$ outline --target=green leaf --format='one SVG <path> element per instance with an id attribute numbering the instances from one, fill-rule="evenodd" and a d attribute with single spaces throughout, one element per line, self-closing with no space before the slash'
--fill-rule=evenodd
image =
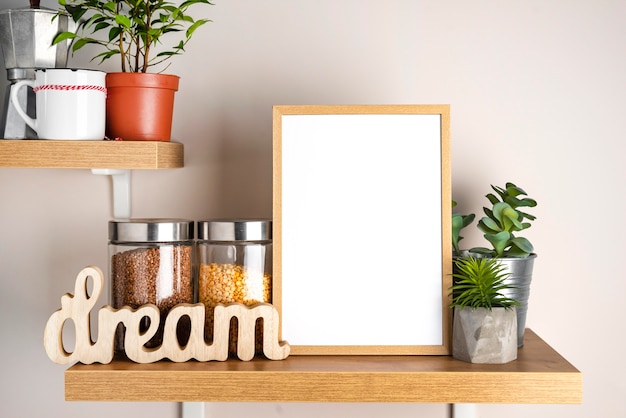
<path id="1" fill-rule="evenodd" d="M 186 33 L 186 37 L 189 38 L 190 38 L 197 28 L 211 21 L 207 19 L 197 20 L 191 27 L 189 27 Z"/>
<path id="2" fill-rule="evenodd" d="M 511 235 L 508 231 L 502 231 L 496 234 L 484 234 L 485 239 L 491 243 L 498 257 L 502 257 L 503 254 L 506 247 L 510 245 L 509 242 Z"/>
<path id="3" fill-rule="evenodd" d="M 73 22 L 78 22 L 87 11 L 88 9 L 80 6 L 66 5 L 64 6 L 65 10 L 69 13 L 72 18 Z"/>
<path id="4" fill-rule="evenodd" d="M 490 202 L 493 206 L 494 205 L 501 201 L 494 195 L 490 193 L 490 194 L 485 195 Z"/>
<path id="5" fill-rule="evenodd" d="M 115 18 L 115 22 L 120 25 L 127 29 L 131 27 L 131 20 L 126 16 L 120 15 L 116 15 Z"/>
<path id="6" fill-rule="evenodd" d="M 72 47 L 72 51 L 76 51 L 80 49 L 86 45 L 89 44 L 93 43 L 97 43 L 97 42 L 84 38 L 82 39 L 78 39 L 73 43 Z"/>
<path id="7" fill-rule="evenodd" d="M 493 221 L 497 221 L 497 219 L 494 215 L 492 210 L 488 208 L 484 207 L 483 206 L 483 211 L 488 218 L 495 220 Z"/>
<path id="8" fill-rule="evenodd" d="M 518 187 L 513 183 L 508 181 L 505 185 L 505 191 L 508 196 L 517 196 L 521 194 L 526 196 L 526 192 L 522 189 Z"/>
<path id="9" fill-rule="evenodd" d="M 528 239 L 527 239 L 523 237 L 515 237 L 511 239 L 511 243 L 516 247 L 527 254 L 529 254 L 534 250 L 533 246 Z"/>
<path id="10" fill-rule="evenodd" d="M 71 40 L 75 38 L 76 36 L 74 33 L 70 32 L 62 32 L 57 35 L 54 38 L 51 45 L 55 45 L 66 40 Z"/>
<path id="11" fill-rule="evenodd" d="M 164 51 L 159 53 L 155 56 L 160 57 L 171 56 L 179 54 L 176 52 L 168 51 Z"/>
<path id="12" fill-rule="evenodd" d="M 101 63 L 110 58 L 121 53 L 120 52 L 119 50 L 110 50 L 101 53 L 97 55 L 92 58 L 92 61 L 98 58 L 101 58 L 99 62 L 100 63 Z"/>
<path id="13" fill-rule="evenodd" d="M 451 225 L 453 230 L 460 230 L 463 226 L 463 216 L 457 213 L 456 213 L 452 215 L 452 221 Z"/>
<path id="14" fill-rule="evenodd" d="M 105 10 L 111 11 L 109 12 L 115 13 L 116 9 L 116 4 L 117 6 L 118 1 L 110 1 L 106 3 L 102 6 Z"/>
<path id="15" fill-rule="evenodd" d="M 470 249 L 470 252 L 474 254 L 478 254 L 482 256 L 495 257 L 496 255 L 494 250 L 484 247 L 475 247 Z"/>
<path id="16" fill-rule="evenodd" d="M 519 199 L 516 197 L 511 196 L 507 196 L 504 200 L 510 205 L 515 208 L 520 207 L 533 207 L 537 204 L 535 200 L 528 198 Z"/>
<path id="17" fill-rule="evenodd" d="M 511 209 L 511 208 L 507 203 L 503 202 L 499 202 L 495 204 L 494 203 L 492 213 L 494 218 L 501 222 L 503 222 L 502 221 L 504 217 L 503 212 L 507 209 Z"/>
<path id="18" fill-rule="evenodd" d="M 108 37 L 109 41 L 113 41 L 119 37 L 122 32 L 122 29 L 119 27 L 112 27 L 109 31 Z"/>
<path id="19" fill-rule="evenodd" d="M 472 223 L 475 218 L 475 215 L 473 214 L 469 214 L 464 216 L 463 217 L 463 227 L 467 227 L 468 226 Z"/>
<path id="20" fill-rule="evenodd" d="M 534 220 L 537 218 L 534 216 L 529 214 L 518 210 L 517 212 L 524 218 L 527 218 L 529 220 Z"/>
<path id="21" fill-rule="evenodd" d="M 492 219 L 490 218 L 485 217 L 480 220 L 479 224 L 480 230 L 486 233 L 496 233 L 501 231 L 502 229 L 498 223 Z"/>
<path id="22" fill-rule="evenodd" d="M 95 32 L 94 33 L 100 30 L 101 30 L 105 29 L 109 27 L 109 24 L 105 22 L 101 22 L 95 25 L 93 32 Z"/>
<path id="23" fill-rule="evenodd" d="M 503 207 L 501 214 L 502 218 L 502 224 L 505 225 L 505 230 L 511 231 L 514 230 L 519 230 L 523 229 L 522 223 L 518 219 L 518 213 L 512 208 L 506 204 L 504 204 L 508 206 Z"/>
<path id="24" fill-rule="evenodd" d="M 460 232 L 463 227 L 463 220 L 461 214 L 453 214 L 451 222 L 452 238 L 453 251 L 457 254 L 460 250 L 458 243 L 462 238 L 460 235 Z"/>

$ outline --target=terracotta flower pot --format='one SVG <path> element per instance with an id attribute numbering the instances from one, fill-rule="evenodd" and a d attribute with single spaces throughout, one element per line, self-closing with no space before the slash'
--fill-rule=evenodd
<path id="1" fill-rule="evenodd" d="M 106 113 L 107 111 L 106 133 L 110 139 L 118 138 L 125 140 L 164 141 L 170 141 L 175 93 L 178 89 L 179 77 L 174 75 L 146 73 L 121 73 L 108 73 L 106 77 L 107 94 Z"/>

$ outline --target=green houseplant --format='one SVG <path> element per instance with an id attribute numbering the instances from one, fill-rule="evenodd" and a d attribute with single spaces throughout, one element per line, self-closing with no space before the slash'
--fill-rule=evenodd
<path id="1" fill-rule="evenodd" d="M 519 209 L 526 207 L 534 207 L 538 204 L 534 199 L 528 198 L 525 191 L 511 182 L 507 182 L 504 188 L 491 185 L 496 194 L 490 193 L 485 195 L 492 205 L 491 209 L 484 206 L 483 210 L 486 216 L 479 220 L 478 227 L 484 234 L 484 238 L 491 244 L 493 248 L 478 247 L 471 250 L 473 252 L 501 258 L 506 257 L 526 258 L 533 252 L 533 246 L 527 238 L 514 235 L 518 232 L 525 230 L 531 226 L 529 221 L 536 220 L 535 216 L 529 214 Z"/>
<path id="2" fill-rule="evenodd" d="M 188 12 L 193 5 L 214 5 L 208 0 L 185 0 L 178 4 L 165 0 L 58 0 L 60 7 L 59 14 L 68 13 L 77 25 L 77 32 L 61 32 L 54 38 L 54 44 L 67 40 L 72 42 L 72 54 L 89 44 L 101 49 L 92 59 L 101 63 L 111 58 L 119 58 L 120 72 L 107 73 L 107 136 L 120 139 L 170 141 L 174 96 L 178 89 L 179 77 L 154 70 L 168 64 L 168 60 L 185 52 L 185 47 L 199 27 L 207 23 L 209 19 L 194 19 Z"/>
<path id="3" fill-rule="evenodd" d="M 518 323 L 518 346 L 523 347 L 523 343 L 534 261 L 537 256 L 534 252 L 534 247 L 528 239 L 518 234 L 528 229 L 536 217 L 526 212 L 526 208 L 531 208 L 537 205 L 536 200 L 529 198 L 525 190 L 511 182 L 507 182 L 504 187 L 491 185 L 493 192 L 485 195 L 492 206 L 483 208 L 485 216 L 479 220 L 477 226 L 491 247 L 475 247 L 468 250 L 458 250 L 454 255 L 458 257 L 463 257 L 470 255 L 476 257 L 497 258 L 509 274 L 506 281 L 512 286 L 504 292 L 519 302 L 517 309 Z M 453 217 L 453 247 L 455 238 L 454 233 L 454 214 Z M 473 219 L 474 214 L 464 216 Z"/>
<path id="4" fill-rule="evenodd" d="M 454 308 L 453 339 L 452 347 L 454 358 L 474 363 L 506 363 L 517 358 L 517 317 L 515 308 L 519 302 L 507 296 L 502 292 L 513 287 L 505 281 L 509 274 L 497 258 L 477 258 L 470 256 L 455 259 L 454 285 L 450 288 L 453 300 L 450 306 Z"/>

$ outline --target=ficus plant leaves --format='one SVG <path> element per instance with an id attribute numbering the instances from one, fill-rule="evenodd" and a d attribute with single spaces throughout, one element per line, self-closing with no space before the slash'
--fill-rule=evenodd
<path id="1" fill-rule="evenodd" d="M 121 71 L 146 72 L 151 68 L 163 63 L 172 57 L 185 51 L 185 47 L 198 28 L 211 20 L 207 19 L 195 19 L 188 11 L 192 5 L 214 5 L 210 0 L 188 0 L 181 2 L 162 0 L 59 0 L 60 9 L 55 18 L 62 14 L 68 14 L 78 26 L 74 37 L 70 37 L 67 32 L 58 33 L 53 40 L 53 45 L 73 39 L 72 52 L 75 52 L 88 44 L 96 44 L 105 49 L 106 53 L 97 53 L 92 59 L 99 58 L 103 61 L 111 57 L 120 55 Z M 95 34 L 103 29 L 109 38 L 99 40 Z M 171 43 L 166 43 L 176 32 L 182 40 L 178 39 Z"/>

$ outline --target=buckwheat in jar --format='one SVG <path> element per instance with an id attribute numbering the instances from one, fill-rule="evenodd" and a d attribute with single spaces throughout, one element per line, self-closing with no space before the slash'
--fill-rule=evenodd
<path id="1" fill-rule="evenodd" d="M 205 334 L 210 342 L 213 334 L 213 311 L 217 304 L 227 304 L 236 302 L 251 306 L 260 303 L 271 303 L 272 281 L 272 226 L 269 220 L 222 220 L 218 221 L 198 221 L 197 241 L 198 279 L 198 300 L 206 305 Z M 231 327 L 230 352 L 236 353 L 236 327 Z M 256 338 L 257 353 L 262 345 L 262 330 L 257 323 Z"/>
<path id="2" fill-rule="evenodd" d="M 154 304 L 159 308 L 161 320 L 158 332 L 145 346 L 156 347 L 162 343 L 164 323 L 168 313 L 175 305 L 182 303 L 194 303 L 195 287 L 193 272 L 193 250 L 194 222 L 188 220 L 166 219 L 135 219 L 109 222 L 109 252 L 110 256 L 111 306 L 118 309 L 126 305 L 135 309 L 146 304 Z M 190 324 L 181 320 L 178 327 L 180 344 L 184 344 L 188 338 Z M 123 330 L 118 328 L 115 346 L 116 352 L 123 352 Z M 142 324 L 142 329 L 147 329 L 148 323 Z"/>

